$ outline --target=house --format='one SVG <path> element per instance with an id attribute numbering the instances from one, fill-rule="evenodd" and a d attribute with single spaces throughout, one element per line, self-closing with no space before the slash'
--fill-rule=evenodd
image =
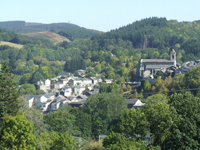
<path id="1" fill-rule="evenodd" d="M 83 93 L 83 92 L 85 89 L 85 87 L 81 86 L 77 86 L 75 87 L 74 88 L 74 93 L 78 95 Z"/>
<path id="2" fill-rule="evenodd" d="M 72 88 L 68 86 L 61 88 L 59 91 L 60 94 L 64 96 L 71 96 L 72 92 Z"/>
<path id="3" fill-rule="evenodd" d="M 110 83 L 114 82 L 113 81 L 113 79 L 104 79 L 103 82 Z"/>
<path id="4" fill-rule="evenodd" d="M 84 104 L 86 100 L 83 100 L 81 101 L 68 103 L 68 105 L 71 105 L 73 107 L 82 107 Z"/>
<path id="5" fill-rule="evenodd" d="M 24 95 L 24 97 L 28 102 L 28 106 L 30 109 L 33 105 L 34 99 L 34 95 Z"/>
<path id="6" fill-rule="evenodd" d="M 89 78 L 82 78 L 81 86 L 82 85 L 86 86 L 87 85 L 91 85 L 92 84 L 92 80 Z"/>
<path id="7" fill-rule="evenodd" d="M 137 109 L 138 108 L 144 108 L 145 107 L 145 103 L 143 103 L 138 99 L 126 99 L 126 101 L 128 109 L 133 108 Z"/>
<path id="8" fill-rule="evenodd" d="M 93 89 L 85 93 L 84 94 L 84 95 L 89 96 L 93 94 L 98 94 L 99 93 L 99 89 Z"/>
<path id="9" fill-rule="evenodd" d="M 173 48 L 173 50 L 171 52 L 171 56 L 170 60 L 164 59 L 141 59 L 139 63 L 137 65 L 137 77 L 138 79 L 142 79 L 146 78 L 152 74 L 156 74 L 159 71 L 166 70 L 168 68 L 173 67 L 171 66 L 178 67 L 176 61 L 176 53 Z"/>
<path id="10" fill-rule="evenodd" d="M 47 78 L 44 82 L 40 80 L 40 81 L 37 82 L 37 86 L 39 90 L 40 89 L 47 93 L 49 91 L 46 91 L 50 89 L 50 87 L 51 81 L 48 79 Z"/>
<path id="11" fill-rule="evenodd" d="M 54 99 L 54 95 L 52 92 L 51 94 L 37 95 L 26 95 L 25 97 L 28 102 L 29 108 L 33 106 L 33 105 L 37 105 L 37 106 L 41 107 L 43 112 L 46 111 L 49 105 Z"/>
<path id="12" fill-rule="evenodd" d="M 73 78 L 69 80 L 69 84 L 72 86 L 76 86 L 81 84 L 82 81 L 81 78 Z"/>
<path id="13" fill-rule="evenodd" d="M 94 85 L 103 81 L 102 80 L 101 78 L 91 77 L 90 79 L 92 80 L 92 84 L 94 84 Z"/>
<path id="14" fill-rule="evenodd" d="M 68 99 L 61 95 L 58 95 L 51 103 L 49 109 L 49 111 L 55 111 L 56 110 L 60 107 L 61 107 L 70 102 Z"/>
<path id="15" fill-rule="evenodd" d="M 57 81 L 54 85 L 55 90 L 56 89 L 60 89 L 60 88 L 64 87 L 64 85 L 62 81 Z"/>
<path id="16" fill-rule="evenodd" d="M 85 74 L 86 71 L 81 69 L 80 69 L 76 71 L 79 75 L 81 75 Z"/>
<path id="17" fill-rule="evenodd" d="M 49 94 L 39 95 L 34 96 L 34 104 L 35 102 L 37 106 L 41 107 L 43 112 L 46 111 L 49 105 L 54 99 L 54 94 L 52 93 Z"/>
<path id="18" fill-rule="evenodd" d="M 85 95 L 81 95 L 83 94 L 79 95 L 75 98 L 78 99 L 79 101 L 83 100 L 86 100 L 88 97 Z"/>
<path id="19" fill-rule="evenodd" d="M 71 102 L 78 102 L 78 99 L 76 99 L 76 96 L 68 96 L 67 99 Z"/>

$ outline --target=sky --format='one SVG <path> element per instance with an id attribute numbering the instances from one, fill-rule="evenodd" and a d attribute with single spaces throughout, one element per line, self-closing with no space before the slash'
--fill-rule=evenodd
<path id="1" fill-rule="evenodd" d="M 126 25 L 145 18 L 154 17 L 165 17 L 169 20 L 186 21 L 191 21 L 200 20 L 200 0 L 136 0 L 1 0 L 0 21 L 10 21 L 19 20 L 29 22 L 48 23 L 52 23 L 65 22 L 75 24 L 85 28 L 97 30 L 102 31 L 109 31 Z"/>

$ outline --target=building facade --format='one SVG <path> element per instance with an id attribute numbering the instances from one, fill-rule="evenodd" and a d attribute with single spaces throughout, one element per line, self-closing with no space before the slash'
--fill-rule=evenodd
<path id="1" fill-rule="evenodd" d="M 171 56 L 170 55 L 170 60 L 164 59 L 141 59 L 138 65 L 137 66 L 137 78 L 139 79 L 143 79 L 148 77 L 153 74 L 155 74 L 159 71 L 161 71 L 165 72 L 167 68 L 169 68 L 173 66 L 175 67 L 177 66 L 176 59 L 176 53 L 173 48 L 170 54 Z"/>

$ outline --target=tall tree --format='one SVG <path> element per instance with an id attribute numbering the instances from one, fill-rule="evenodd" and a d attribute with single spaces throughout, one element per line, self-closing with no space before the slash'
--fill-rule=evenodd
<path id="1" fill-rule="evenodd" d="M 17 92 L 17 88 L 16 85 L 14 81 L 14 77 L 10 72 L 9 66 L 7 62 L 4 62 L 2 65 L 2 73 L 0 75 L 0 117 L 2 117 L 6 114 L 11 115 L 16 115 L 21 106 L 19 99 L 18 101 L 19 93 Z"/>
<path id="2" fill-rule="evenodd" d="M 199 149 L 200 145 L 200 98 L 196 97 L 190 93 L 188 92 L 182 94 L 181 93 L 177 94 L 173 94 L 170 98 L 169 102 L 170 106 L 174 107 L 176 110 L 176 111 L 180 118 L 180 122 L 177 128 L 173 133 L 168 141 L 167 140 L 167 145 L 166 149 L 197 149 L 195 150 Z"/>

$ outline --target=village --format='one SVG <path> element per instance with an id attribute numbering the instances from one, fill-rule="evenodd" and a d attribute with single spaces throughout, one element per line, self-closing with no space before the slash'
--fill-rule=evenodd
<path id="1" fill-rule="evenodd" d="M 109 84 L 113 82 L 113 79 L 103 79 L 95 77 L 85 78 L 85 70 L 79 69 L 74 74 L 67 72 L 62 72 L 57 76 L 51 79 L 47 79 L 43 81 L 37 81 L 37 88 L 44 91 L 47 94 L 37 95 L 25 95 L 25 98 L 28 102 L 29 109 L 30 108 L 35 105 L 41 108 L 43 113 L 48 112 L 52 112 L 65 105 L 69 105 L 73 107 L 82 107 L 90 95 L 99 93 L 99 88 L 101 81 Z M 152 83 L 155 83 L 156 79 L 153 76 L 154 73 L 161 71 L 164 73 L 169 70 L 172 74 L 177 75 L 186 73 L 193 68 L 200 64 L 198 60 L 194 61 L 189 61 L 183 64 L 184 65 L 179 65 L 176 61 L 176 52 L 172 49 L 171 56 L 171 60 L 165 60 L 159 59 L 155 60 L 153 59 L 147 60 L 143 59 L 139 62 L 137 70 L 137 74 L 138 82 L 132 82 L 137 84 L 132 85 L 132 88 L 135 88 L 141 85 L 141 80 L 148 80 Z M 127 108 L 140 108 L 145 106 L 145 103 L 143 103 L 138 99 L 126 99 L 127 104 Z M 122 82 L 119 86 L 121 87 Z M 129 83 L 128 81 L 124 83 Z"/>
<path id="2" fill-rule="evenodd" d="M 108 83 L 108 84 L 113 82 L 113 80 L 111 79 L 106 79 L 102 80 L 101 78 L 93 77 L 87 78 L 83 78 L 77 77 L 70 73 L 66 72 L 62 72 L 59 76 L 56 77 L 51 79 L 47 79 L 43 81 L 38 81 L 37 83 L 38 89 L 42 90 L 47 94 L 37 95 L 24 95 L 24 96 L 28 103 L 29 108 L 36 106 L 40 107 L 43 113 L 46 112 L 52 112 L 65 105 L 69 105 L 73 107 L 82 107 L 85 102 L 90 95 L 99 93 L 99 83 L 104 82 Z M 146 104 L 142 103 L 139 99 L 128 99 L 126 100 L 127 104 L 127 108 L 133 108 L 142 107 Z M 85 70 L 77 70 L 76 72 L 80 75 L 84 76 Z M 55 82 L 55 84 L 51 84 L 51 80 Z"/>

